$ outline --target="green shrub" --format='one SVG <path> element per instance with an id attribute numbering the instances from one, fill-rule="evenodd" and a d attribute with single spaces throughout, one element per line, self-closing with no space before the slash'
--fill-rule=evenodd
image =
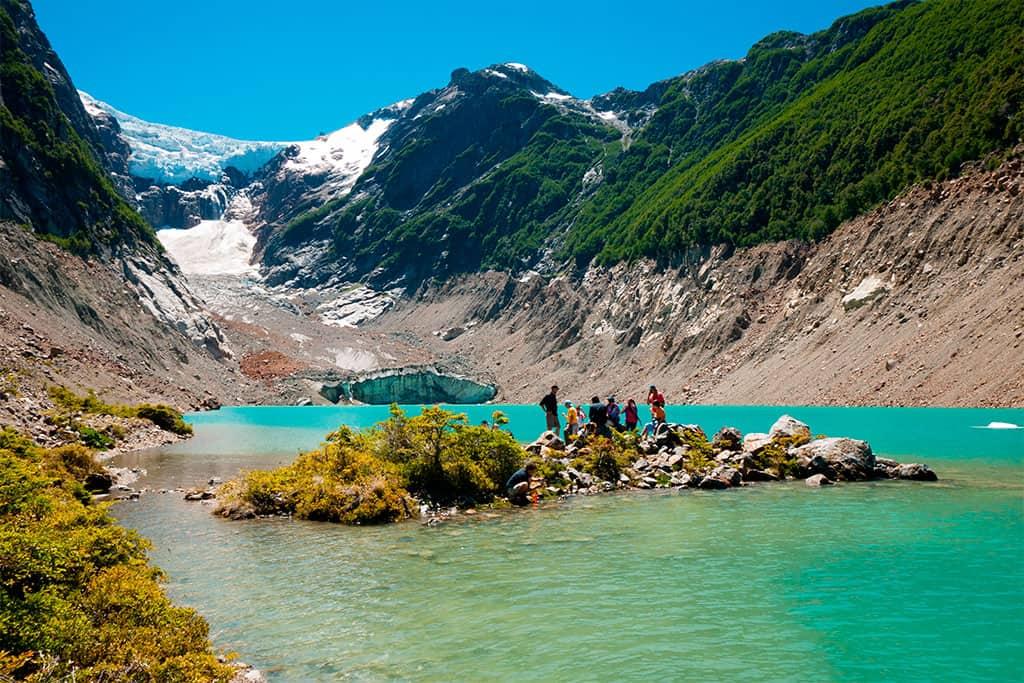
<path id="1" fill-rule="evenodd" d="M 241 507 L 257 515 L 293 514 L 301 518 L 350 524 L 370 524 L 396 521 L 410 517 L 414 511 L 410 493 L 429 503 L 471 505 L 489 502 L 503 492 L 504 483 L 524 462 L 526 453 L 508 432 L 466 424 L 465 417 L 436 407 L 424 409 L 420 415 L 409 418 L 394 405 L 389 419 L 359 434 L 344 426 L 328 435 L 320 448 L 301 454 L 294 463 L 275 470 L 251 472 L 222 488 L 217 512 L 231 517 Z"/>
<path id="2" fill-rule="evenodd" d="M 168 405 L 146 403 L 135 406 L 109 404 L 98 398 L 91 389 L 83 396 L 79 396 L 67 387 L 60 385 L 52 385 L 46 390 L 55 407 L 49 418 L 53 424 L 71 424 L 73 414 L 79 413 L 116 416 L 129 418 L 136 417 L 150 421 L 162 429 L 183 436 L 187 436 L 193 433 L 192 427 L 184 421 L 181 413 Z M 103 434 L 98 436 L 90 434 L 87 438 L 82 428 L 76 428 L 83 437 L 99 443 L 105 443 Z M 123 437 L 123 429 L 116 425 L 111 427 L 111 434 L 117 438 L 118 429 Z M 95 445 L 96 448 L 109 448 L 111 445 Z"/>
<path id="3" fill-rule="evenodd" d="M 597 477 L 602 480 L 617 483 L 622 470 L 631 465 L 636 454 L 635 450 L 630 450 L 625 441 L 615 441 L 614 434 L 612 439 L 601 437 L 592 437 L 587 440 L 587 445 L 578 451 L 579 455 L 573 462 L 574 466 Z"/>
<path id="4" fill-rule="evenodd" d="M 133 409 L 134 416 L 151 421 L 163 430 L 184 436 L 191 435 L 193 431 L 191 426 L 183 420 L 182 414 L 169 406 L 161 404 L 142 404 Z"/>
<path id="5" fill-rule="evenodd" d="M 94 448 L 100 450 L 106 450 L 114 447 L 114 440 L 109 436 L 91 427 L 82 425 L 77 428 L 81 442 L 90 448 Z"/>
<path id="6" fill-rule="evenodd" d="M 195 612 L 172 605 L 158 584 L 160 572 L 146 563 L 146 542 L 137 534 L 116 525 L 104 506 L 92 504 L 88 496 L 78 496 L 81 487 L 75 480 L 95 467 L 91 451 L 78 444 L 48 450 L 39 447 L 12 429 L 0 429 L 0 679 L 106 681 L 123 680 L 228 681 L 234 669 L 218 662 L 210 647 L 206 622 Z"/>

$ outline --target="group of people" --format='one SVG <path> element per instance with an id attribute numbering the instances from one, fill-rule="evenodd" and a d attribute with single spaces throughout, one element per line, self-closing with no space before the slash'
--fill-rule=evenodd
<path id="1" fill-rule="evenodd" d="M 565 421 L 564 438 L 566 443 L 584 433 L 591 433 L 603 436 L 610 436 L 613 431 L 634 431 L 639 427 L 640 415 L 636 401 L 630 397 L 622 407 L 614 396 L 608 396 L 604 403 L 599 396 L 594 396 L 586 406 L 582 403 L 574 405 L 571 401 L 564 401 L 564 415 Z M 666 421 L 664 394 L 654 385 L 650 385 L 646 402 L 650 409 L 651 421 L 644 427 L 643 434 L 653 433 L 659 424 Z M 557 434 L 562 432 L 557 394 L 560 388 L 556 385 L 551 387 L 551 391 L 540 400 L 539 405 L 545 412 L 547 429 Z"/>
<path id="2" fill-rule="evenodd" d="M 570 442 L 583 433 L 610 437 L 613 431 L 636 431 L 640 418 L 638 406 L 634 398 L 629 398 L 624 406 L 620 406 L 614 395 L 602 402 L 599 396 L 594 396 L 586 406 L 582 403 L 575 405 L 570 401 L 565 401 L 562 405 L 565 409 L 564 414 L 560 416 L 558 396 L 559 387 L 555 385 L 538 403 L 545 412 L 547 429 L 557 434 L 564 433 L 565 442 Z M 536 477 L 537 463 L 530 462 L 511 476 L 505 487 L 510 502 L 519 506 L 527 505 L 535 496 L 540 484 Z M 654 385 L 650 385 L 646 402 L 650 409 L 651 421 L 644 427 L 642 435 L 653 434 L 666 419 L 664 394 Z M 565 429 L 562 433 L 561 416 L 565 418 Z"/>

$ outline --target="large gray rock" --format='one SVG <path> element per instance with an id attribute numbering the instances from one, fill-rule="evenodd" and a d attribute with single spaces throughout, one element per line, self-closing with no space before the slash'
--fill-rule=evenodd
<path id="1" fill-rule="evenodd" d="M 810 429 L 808 425 L 788 415 L 782 415 L 770 428 L 769 435 L 772 439 L 787 438 L 793 441 L 805 442 L 810 441 L 811 435 Z"/>
<path id="2" fill-rule="evenodd" d="M 816 440 L 791 450 L 797 461 L 798 468 L 802 473 L 805 469 L 804 462 L 808 463 L 808 470 L 813 474 L 824 474 L 833 480 L 860 481 L 874 478 L 875 470 L 875 457 L 868 442 L 846 438 L 826 438 Z M 820 468 L 823 461 L 827 469 Z"/>
<path id="3" fill-rule="evenodd" d="M 749 433 L 744 436 L 742 448 L 743 452 L 755 455 L 761 452 L 764 448 L 772 443 L 770 435 L 763 433 Z"/>
<path id="4" fill-rule="evenodd" d="M 823 474 L 816 474 L 805 479 L 805 485 L 813 487 L 829 486 L 835 483 Z"/>
<path id="5" fill-rule="evenodd" d="M 719 466 L 713 470 L 701 481 L 700 488 L 709 489 L 717 489 L 728 488 L 738 486 L 742 483 L 742 476 L 739 471 L 734 468 L 727 466 Z"/>

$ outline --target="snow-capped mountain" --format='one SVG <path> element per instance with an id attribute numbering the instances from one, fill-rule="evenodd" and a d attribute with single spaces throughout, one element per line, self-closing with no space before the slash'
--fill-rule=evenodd
<path id="1" fill-rule="evenodd" d="M 181 183 L 192 178 L 213 181 L 219 181 L 225 168 L 232 166 L 246 173 L 252 173 L 264 165 L 279 152 L 293 143 L 238 140 L 224 136 L 145 121 L 129 114 L 124 113 L 84 92 L 78 91 L 87 112 L 94 117 L 102 112 L 114 117 L 121 127 L 121 135 L 130 148 L 129 169 L 132 175 L 165 183 Z"/>

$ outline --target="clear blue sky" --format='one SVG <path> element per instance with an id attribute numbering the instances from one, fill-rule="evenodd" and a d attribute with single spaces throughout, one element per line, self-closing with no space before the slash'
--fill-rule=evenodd
<path id="1" fill-rule="evenodd" d="M 451 70 L 463 66 L 473 69 L 504 61 L 522 62 L 580 98 L 602 93 L 620 85 L 636 89 L 720 58 L 741 58 L 752 43 L 770 32 L 783 29 L 811 32 L 828 26 L 835 18 L 878 3 L 865 0 L 729 0 L 628 2 L 539 0 L 456 2 L 421 0 L 171 0 L 34 0 L 37 18 L 80 89 L 142 119 L 249 139 L 303 140 L 344 125 L 366 112 L 446 84 Z"/>

